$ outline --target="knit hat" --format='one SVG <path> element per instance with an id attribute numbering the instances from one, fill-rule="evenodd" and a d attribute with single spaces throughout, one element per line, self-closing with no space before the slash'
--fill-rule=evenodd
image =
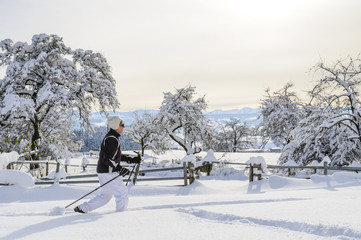
<path id="1" fill-rule="evenodd" d="M 112 129 L 116 130 L 120 127 L 119 126 L 123 125 L 124 127 L 124 123 L 122 119 L 117 116 L 108 116 L 108 126 Z"/>

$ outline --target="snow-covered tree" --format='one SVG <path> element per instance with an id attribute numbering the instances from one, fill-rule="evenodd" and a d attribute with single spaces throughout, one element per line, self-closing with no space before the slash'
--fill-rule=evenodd
<path id="1" fill-rule="evenodd" d="M 297 127 L 290 133 L 290 142 L 284 147 L 278 163 L 282 164 L 290 160 L 294 161 L 301 165 L 307 165 L 315 160 L 320 161 L 327 156 L 331 159 L 331 165 L 346 165 L 355 160 L 360 159 L 361 155 L 361 152 L 356 141 L 348 139 L 351 132 L 346 126 L 338 124 L 328 127 L 328 122 L 332 117 L 334 113 L 326 111 L 324 108 L 313 106 L 307 106 L 306 109 L 307 114 L 305 116 L 299 123 Z"/>
<path id="2" fill-rule="evenodd" d="M 180 89 L 176 89 L 175 93 L 168 92 L 164 93 L 164 99 L 159 111 L 158 118 L 172 140 L 173 140 L 178 144 L 186 151 L 187 155 L 198 153 L 202 150 L 202 146 L 210 148 L 209 144 L 213 138 L 211 125 L 204 113 L 206 109 L 207 105 L 204 97 L 201 97 L 194 99 L 195 91 L 195 87 L 190 86 Z"/>
<path id="3" fill-rule="evenodd" d="M 289 90 L 294 85 L 291 83 L 287 83 L 282 89 L 271 94 L 270 89 L 266 89 L 266 98 L 261 100 L 261 113 L 260 117 L 261 121 L 259 125 L 259 131 L 264 137 L 269 138 L 265 141 L 272 140 L 276 144 L 280 146 L 286 145 L 289 141 L 289 135 L 292 130 L 296 127 L 299 121 L 302 117 L 303 111 L 302 112 L 303 107 L 295 93 Z"/>
<path id="4" fill-rule="evenodd" d="M 219 122 L 214 126 L 215 136 L 215 140 L 214 149 L 215 151 L 226 152 L 231 152 L 231 141 L 227 130 L 224 123 L 223 122 Z"/>
<path id="5" fill-rule="evenodd" d="M 231 119 L 220 122 L 220 126 L 217 131 L 217 137 L 218 141 L 217 148 L 221 151 L 235 152 L 245 148 L 248 148 L 252 146 L 252 131 L 251 127 L 238 118 L 231 118 Z"/>
<path id="6" fill-rule="evenodd" d="M 303 117 L 299 122 L 297 126 L 290 134 L 290 142 L 284 147 L 283 152 L 280 158 L 281 163 L 292 160 L 304 165 L 308 164 L 314 160 L 321 160 L 327 155 L 331 160 L 331 165 L 347 165 L 356 160 L 358 161 L 361 157 L 361 148 L 360 144 L 361 138 L 360 108 L 359 91 L 361 80 L 361 61 L 359 58 L 355 59 L 350 58 L 349 60 L 338 61 L 332 66 L 327 66 L 322 62 L 315 66 L 316 73 L 321 74 L 314 88 L 310 92 L 311 100 Z"/>
<path id="7" fill-rule="evenodd" d="M 352 58 L 343 61 L 341 60 L 337 61 L 332 67 L 328 67 L 322 62 L 315 66 L 316 71 L 321 72 L 321 77 L 311 92 L 312 101 L 316 104 L 324 107 L 326 111 L 335 113 L 328 121 L 327 128 L 331 127 L 338 124 L 345 126 L 351 130 L 352 134 L 349 138 L 352 139 L 356 139 L 361 143 L 361 103 L 359 98 L 361 81 L 361 58 L 353 59 Z"/>
<path id="8" fill-rule="evenodd" d="M 62 38 L 56 35 L 39 34 L 33 36 L 30 44 L 23 42 L 17 42 L 7 39 L 0 42 L 0 67 L 6 67 L 6 74 L 0 81 L 0 130 L 1 134 L 28 135 L 32 150 L 39 147 L 42 152 L 49 150 L 51 141 L 65 144 L 70 135 L 71 123 L 74 116 L 79 118 L 84 125 L 91 128 L 90 115 L 92 109 L 97 108 L 103 112 L 110 108 L 114 110 L 119 104 L 116 98 L 115 81 L 111 74 L 110 67 L 106 60 L 101 54 L 88 50 L 77 49 L 73 50 L 64 44 Z"/>
<path id="9" fill-rule="evenodd" d="M 310 93 L 312 100 L 311 102 L 315 105 L 322 107 L 323 111 L 328 113 L 329 117 L 320 125 L 322 132 L 330 135 L 330 154 L 331 164 L 336 165 L 349 165 L 352 161 L 361 159 L 361 104 L 360 97 L 361 75 L 361 59 L 358 57 L 354 59 L 350 57 L 343 60 L 339 60 L 334 64 L 328 67 L 323 61 L 315 66 L 315 71 L 321 73 L 320 78 L 315 86 Z"/>
<path id="10" fill-rule="evenodd" d="M 133 140 L 133 141 L 141 146 L 141 156 L 144 156 L 144 151 L 148 148 L 152 149 L 156 153 L 163 153 L 167 149 L 169 149 L 169 137 L 167 137 L 167 134 L 159 123 L 159 119 L 154 115 L 150 113 L 145 113 L 141 115 L 135 113 L 134 116 L 135 122 L 125 129 L 125 133 L 129 135 Z"/>
<path id="11" fill-rule="evenodd" d="M 301 165 L 306 165 L 316 159 L 321 159 L 325 156 L 326 152 L 324 152 L 325 148 L 322 147 L 327 139 L 327 136 L 321 139 L 319 134 L 322 123 L 328 118 L 327 113 L 323 112 L 321 108 L 312 106 L 305 106 L 305 114 L 304 118 L 300 120 L 295 128 L 290 132 L 289 137 L 290 141 L 284 146 L 279 161 L 280 164 L 283 164 L 291 160 Z"/>

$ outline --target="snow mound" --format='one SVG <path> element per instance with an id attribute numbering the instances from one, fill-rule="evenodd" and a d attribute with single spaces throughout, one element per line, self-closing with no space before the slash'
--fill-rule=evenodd
<path id="1" fill-rule="evenodd" d="M 214 154 L 213 150 L 209 150 L 204 158 L 200 161 L 196 162 L 195 167 L 199 167 L 205 165 L 203 164 L 210 163 L 218 161 L 217 160 Z"/>
<path id="2" fill-rule="evenodd" d="M 65 179 L 67 175 L 67 172 L 66 174 L 65 169 L 60 169 L 58 173 L 55 172 L 57 171 L 53 171 L 48 174 L 47 178 L 52 179 Z"/>
<path id="3" fill-rule="evenodd" d="M 361 164 L 356 161 L 353 161 L 351 165 L 348 167 L 361 167 Z"/>
<path id="4" fill-rule="evenodd" d="M 322 166 L 325 161 L 328 165 L 329 164 L 331 163 L 331 162 L 330 158 L 327 156 L 325 156 L 322 161 L 321 164 L 322 162 Z"/>
<path id="5" fill-rule="evenodd" d="M 204 184 L 199 181 L 195 180 L 193 183 L 187 186 L 180 188 L 178 192 L 177 191 L 177 196 L 187 196 L 191 194 L 194 195 L 203 195 L 211 193 L 216 191 L 216 189 L 213 189 Z"/>
<path id="6" fill-rule="evenodd" d="M 89 164 L 90 163 L 88 159 L 85 157 L 83 157 L 82 160 L 82 166 L 85 166 Z"/>
<path id="7" fill-rule="evenodd" d="M 260 164 L 263 169 L 267 168 L 267 165 L 265 160 L 262 156 L 258 156 L 256 157 L 250 157 L 250 159 L 245 163 L 248 164 L 252 165 L 256 165 Z"/>
<path id="8" fill-rule="evenodd" d="M 217 160 L 214 154 L 214 151 L 212 150 L 208 150 L 207 154 L 206 155 L 203 160 L 203 161 L 213 163 L 211 162 L 216 162 Z"/>
<path id="9" fill-rule="evenodd" d="M 28 174 L 17 170 L 0 170 L 0 184 L 4 184 L 17 185 L 24 187 L 33 187 L 34 185 L 34 180 L 31 175 Z"/>
<path id="10" fill-rule="evenodd" d="M 284 166 L 291 166 L 289 167 L 294 166 L 300 166 L 293 160 L 289 160 L 283 164 L 281 165 Z"/>
<path id="11" fill-rule="evenodd" d="M 359 184 L 359 180 L 361 180 L 361 176 L 359 173 L 351 172 L 336 172 L 331 175 L 323 176 L 325 175 L 312 175 L 310 176 L 311 180 L 317 183 L 318 182 L 330 181 L 331 180 L 335 182 L 341 183 L 350 182 L 355 183 L 353 184 L 357 185 Z"/>
<path id="12" fill-rule="evenodd" d="M 196 157 L 192 154 L 188 155 L 186 155 L 181 161 L 182 165 L 184 161 L 186 163 L 188 164 L 188 162 L 190 162 L 194 164 L 196 163 Z"/>
<path id="13" fill-rule="evenodd" d="M 13 151 L 9 153 L 0 153 L 0 169 L 6 169 L 7 166 L 10 162 L 17 161 L 19 157 L 19 154 L 17 152 Z"/>

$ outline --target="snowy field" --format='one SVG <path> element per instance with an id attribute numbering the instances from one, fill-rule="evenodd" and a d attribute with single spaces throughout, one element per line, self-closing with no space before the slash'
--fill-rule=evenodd
<path id="1" fill-rule="evenodd" d="M 244 171 L 227 167 L 215 168 L 211 176 L 202 176 L 194 184 L 184 187 L 182 180 L 162 182 L 141 182 L 129 186 L 129 209 L 124 212 L 115 212 L 115 203 L 112 201 L 103 207 L 87 214 L 79 214 L 72 211 L 76 204 L 68 208 L 63 215 L 49 215 L 54 207 L 63 207 L 96 188 L 98 184 L 68 185 L 53 185 L 29 187 L 25 188 L 17 185 L 0 187 L 0 239 L 88 239 L 124 239 L 128 240 L 193 239 L 303 239 L 361 239 L 361 227 L 360 223 L 361 209 L 361 174 L 349 172 L 336 172 L 329 176 L 313 175 L 309 179 L 290 178 L 269 173 L 264 180 L 249 183 Z M 263 156 L 269 164 L 274 164 L 278 155 L 271 153 L 238 153 L 225 155 L 223 160 L 245 162 L 252 156 Z M 171 164 L 164 159 L 180 159 L 182 153 L 175 151 L 167 155 L 159 157 L 149 156 L 143 166 L 163 162 L 164 165 Z M 81 158 L 75 158 L 70 161 L 81 161 Z M 221 158 L 221 154 L 216 153 L 216 158 Z M 92 198 L 95 193 L 85 198 Z"/>

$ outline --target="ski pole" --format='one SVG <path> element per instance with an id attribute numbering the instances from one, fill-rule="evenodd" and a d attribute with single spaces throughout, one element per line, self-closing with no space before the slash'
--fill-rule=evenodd
<path id="1" fill-rule="evenodd" d="M 119 175 L 111 179 L 105 183 L 98 187 L 92 191 L 83 196 L 70 204 L 65 207 L 66 208 L 67 208 L 80 200 L 94 192 L 100 188 L 104 186 L 117 178 L 121 176 L 121 174 L 119 174 Z"/>
<path id="2" fill-rule="evenodd" d="M 135 164 L 132 169 L 131 173 L 129 175 L 126 185 L 127 186 L 130 180 L 131 176 L 133 173 L 134 169 L 137 164 Z"/>

